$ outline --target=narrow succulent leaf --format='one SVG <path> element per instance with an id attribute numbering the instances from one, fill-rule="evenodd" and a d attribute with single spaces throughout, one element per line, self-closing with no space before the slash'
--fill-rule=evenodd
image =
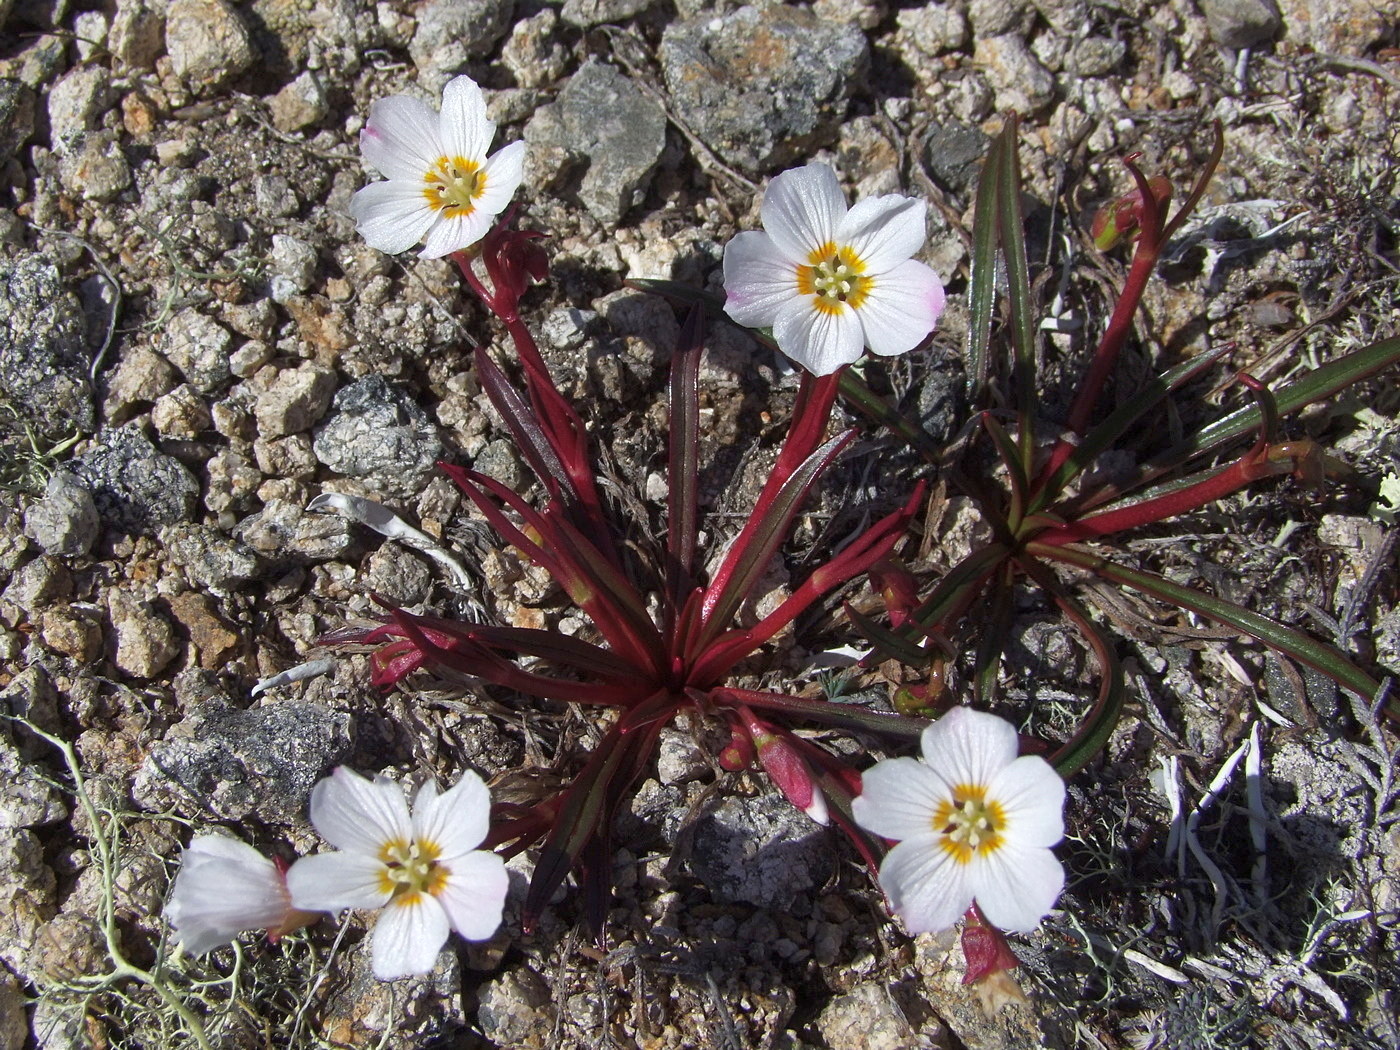
<path id="1" fill-rule="evenodd" d="M 902 414 L 896 407 L 870 389 L 862 378 L 849 369 L 842 369 L 839 374 L 839 392 L 844 401 L 871 422 L 884 427 L 911 447 L 930 465 L 941 466 L 946 458 L 945 446 L 931 437 L 918 423 Z"/>
<path id="2" fill-rule="evenodd" d="M 1134 589 L 1234 628 L 1331 678 L 1343 687 L 1370 701 L 1376 696 L 1379 684 L 1337 650 L 1299 631 L 1236 604 L 1168 580 L 1158 575 L 1126 567 L 1077 547 L 1061 547 L 1032 543 L 1027 546 L 1027 553 L 1036 557 L 1055 559 L 1087 570 L 1102 578 Z"/>
<path id="3" fill-rule="evenodd" d="M 484 348 L 478 347 L 475 353 L 476 374 L 483 389 L 510 431 L 518 450 L 549 493 L 557 498 L 578 499 L 569 474 L 537 417 Z"/>
<path id="4" fill-rule="evenodd" d="M 1006 148 L 1003 137 L 997 137 L 991 145 L 979 179 L 973 219 L 973 240 L 970 275 L 968 347 L 966 357 L 968 393 L 974 404 L 983 401 L 991 369 L 991 336 L 995 306 L 995 291 L 997 264 L 999 199 Z"/>
<path id="5" fill-rule="evenodd" d="M 1049 594 L 1063 613 L 1076 627 L 1094 652 L 1100 667 L 1099 693 L 1094 705 L 1077 731 L 1048 758 L 1063 777 L 1069 777 L 1087 765 L 1106 745 L 1121 718 L 1126 692 L 1122 667 L 1111 641 L 1089 616 L 1086 609 L 1068 593 L 1051 571 L 1031 558 L 1022 558 L 1017 564 Z"/>
<path id="6" fill-rule="evenodd" d="M 1036 322 L 1033 311 L 1021 205 L 1021 183 L 1018 142 L 1018 123 L 1013 113 L 1002 132 L 1003 152 L 997 198 L 997 228 L 1006 271 L 1015 382 L 1014 397 L 1020 425 L 1018 436 L 1022 473 L 1029 475 L 1034 453 L 1034 421 L 1037 414 L 1038 392 L 1036 378 Z"/>
<path id="7" fill-rule="evenodd" d="M 698 534 L 699 426 L 699 402 L 698 379 L 703 347 L 703 308 L 697 304 L 689 311 L 671 362 L 670 387 L 670 427 L 668 457 L 668 539 L 667 586 L 672 618 L 694 586 L 695 554 Z"/>
<path id="8" fill-rule="evenodd" d="M 756 510 L 730 548 L 702 600 L 702 625 L 699 645 L 704 646 L 718 636 L 731 621 L 788 532 L 792 521 L 814 482 L 855 436 L 853 429 L 833 438 L 817 449 L 790 475 L 761 514 Z"/>
<path id="9" fill-rule="evenodd" d="M 1029 515 L 1037 514 L 1055 501 L 1069 483 L 1090 466 L 1136 423 L 1147 415 L 1172 393 L 1213 365 L 1232 349 L 1231 344 L 1223 343 L 1176 366 L 1150 382 L 1146 388 L 1122 405 L 1080 441 L 1054 474 L 1039 486 L 1028 510 Z"/>
<path id="10" fill-rule="evenodd" d="M 936 628 L 962 614 L 979 591 L 982 583 L 1011 553 L 1002 543 L 992 543 L 974 550 L 945 574 L 928 597 L 914 613 L 913 619 L 929 628 Z"/>
<path id="11" fill-rule="evenodd" d="M 442 631 L 453 625 L 466 638 L 494 649 L 544 661 L 554 666 L 563 667 L 595 677 L 622 680 L 638 678 L 638 669 L 608 650 L 588 642 L 550 630 L 504 626 L 468 624 L 428 617 L 422 617 Z"/>
<path id="12" fill-rule="evenodd" d="M 911 667 L 922 668 L 928 666 L 934 655 L 910 638 L 917 633 L 920 625 L 912 618 L 898 630 L 891 630 L 847 604 L 844 608 L 846 616 L 858 633 L 867 640 L 882 659 L 892 659 Z"/>
<path id="13" fill-rule="evenodd" d="M 1017 444 L 988 410 L 979 414 L 979 420 L 990 437 L 1003 465 L 1007 470 L 1011 487 L 1011 500 L 1007 516 L 1009 527 L 1015 529 L 1019 524 L 1025 507 L 1029 482 L 1024 464 Z"/>
<path id="14" fill-rule="evenodd" d="M 1400 362 L 1400 336 L 1375 343 L 1327 363 L 1303 376 L 1272 391 L 1278 413 L 1283 416 L 1290 415 L 1311 404 L 1324 400 L 1377 373 Z M 1257 431 L 1263 419 L 1258 404 L 1233 412 L 1203 428 L 1180 445 L 1151 460 L 1153 464 L 1169 465 L 1213 451 Z"/>
<path id="15" fill-rule="evenodd" d="M 711 702 L 720 707 L 736 707 L 741 705 L 832 725 L 915 740 L 929 724 L 930 720 L 868 710 L 855 705 L 807 699 L 778 693 L 732 688 L 710 690 L 708 695 Z"/>
<path id="16" fill-rule="evenodd" d="M 1012 609 L 1013 590 L 1011 576 L 1012 563 L 1008 562 L 1001 566 L 986 602 L 986 612 L 974 658 L 973 683 L 978 702 L 987 707 L 996 701 L 1001 658 L 1010 628 Z"/>

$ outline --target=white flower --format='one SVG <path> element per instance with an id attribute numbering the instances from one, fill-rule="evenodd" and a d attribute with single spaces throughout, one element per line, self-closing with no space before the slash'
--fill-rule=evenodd
<path id="1" fill-rule="evenodd" d="M 1050 910 L 1063 888 L 1064 870 L 1050 849 L 1063 838 L 1064 783 L 1049 764 L 1038 756 L 1017 757 L 1017 731 L 1002 718 L 957 707 L 923 731 L 923 760 L 904 758 L 881 761 L 863 775 L 863 790 L 851 807 L 857 823 L 875 834 L 899 842 L 882 861 L 879 879 L 893 909 L 912 933 L 938 931 L 952 927 L 975 901 L 990 924 L 1011 932 L 1030 932 Z"/>
<path id="2" fill-rule="evenodd" d="M 330 911 L 348 908 L 384 908 L 372 936 L 372 969 L 377 978 L 388 980 L 431 971 L 451 928 L 469 940 L 487 940 L 500 925 L 508 879 L 503 859 L 493 853 L 476 849 L 487 833 L 490 804 L 487 788 L 475 773 L 466 773 L 457 785 L 441 795 L 431 781 L 418 790 L 411 816 L 402 787 L 382 777 L 370 781 L 342 767 L 312 789 L 310 817 L 320 835 L 341 851 L 300 858 L 287 873 L 292 898 L 298 907 Z"/>
<path id="3" fill-rule="evenodd" d="M 925 241 L 926 202 L 893 194 L 869 199 L 848 210 L 835 173 L 826 165 L 812 164 L 775 176 L 765 193 L 761 211 L 764 232 L 741 232 L 726 247 L 723 263 L 727 313 L 737 322 L 748 327 L 770 327 L 781 351 L 816 375 L 826 375 L 858 359 L 866 346 L 879 355 L 898 355 L 913 349 L 931 332 L 944 304 L 944 290 L 935 272 L 911 258 Z"/>
<path id="4" fill-rule="evenodd" d="M 307 923 L 316 917 L 293 908 L 283 871 L 252 847 L 226 835 L 208 834 L 195 837 L 183 852 L 180 866 L 165 913 L 177 940 L 189 952 L 198 955 L 233 941 L 240 932 L 266 929 L 275 937 Z"/>
<path id="5" fill-rule="evenodd" d="M 423 240 L 423 258 L 438 258 L 470 246 L 487 234 L 493 218 L 505 208 L 522 179 L 524 143 L 517 141 L 486 157 L 497 127 L 487 116 L 481 90 L 468 76 L 457 76 L 446 85 L 440 114 L 423 102 L 407 96 L 394 96 L 374 102 L 360 141 L 363 157 L 389 179 L 363 187 L 353 197 L 349 210 L 368 244 L 388 254 L 403 252 Z"/>

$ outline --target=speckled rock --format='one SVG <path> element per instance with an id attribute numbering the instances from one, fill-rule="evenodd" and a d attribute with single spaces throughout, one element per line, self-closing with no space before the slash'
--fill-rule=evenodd
<path id="1" fill-rule="evenodd" d="M 783 6 L 745 7 L 728 14 L 703 16 L 669 26 L 664 34 L 659 56 L 672 101 L 683 120 L 727 162 L 756 174 L 794 162 L 833 137 L 852 93 L 868 64 L 868 43 L 856 25 L 823 21 L 805 9 Z"/>
<path id="2" fill-rule="evenodd" d="M 43 826 L 65 819 L 68 813 L 63 794 L 39 768 L 25 762 L 18 748 L 0 734 L 0 828 L 19 828 Z"/>
<path id="3" fill-rule="evenodd" d="M 305 70 L 273 96 L 269 105 L 273 124 L 280 131 L 291 132 L 316 124 L 325 117 L 329 110 L 327 95 L 319 77 L 311 70 Z"/>
<path id="4" fill-rule="evenodd" d="M 228 359 L 233 341 L 231 333 L 211 317 L 194 308 L 185 308 L 174 315 L 164 329 L 162 350 L 166 358 L 174 365 L 196 390 L 206 394 L 215 392 L 232 377 Z"/>
<path id="5" fill-rule="evenodd" d="M 1054 98 L 1056 80 L 1034 55 L 1021 36 L 1013 33 L 999 36 L 976 38 L 973 61 L 985 71 L 988 81 L 996 93 L 997 109 L 1010 110 L 1027 115 L 1037 112 Z"/>
<path id="6" fill-rule="evenodd" d="M 88 374 L 89 353 L 81 310 L 75 297 L 65 288 L 58 270 L 49 260 L 37 255 L 21 255 L 17 258 L 0 257 L 0 344 L 7 348 L 0 355 L 0 392 L 18 407 L 33 406 L 34 420 L 47 432 L 75 427 L 86 432 L 95 424 L 92 390 Z"/>
<path id="7" fill-rule="evenodd" d="M 410 495 L 420 490 L 444 451 L 428 414 L 401 389 L 391 386 L 380 376 L 372 375 L 347 386 L 335 394 L 332 414 L 316 432 L 312 448 L 318 460 L 337 473 L 358 478 L 384 494 Z"/>
<path id="8" fill-rule="evenodd" d="M 1281 29 L 1282 21 L 1279 9 L 1274 0 L 1200 0 L 1199 6 L 1205 16 L 1212 39 L 1222 47 L 1237 49 L 1255 46 L 1272 38 Z"/>
<path id="9" fill-rule="evenodd" d="M 217 594 L 223 594 L 258 577 L 264 570 L 263 560 L 250 548 L 218 530 L 202 524 L 180 524 L 163 529 L 160 534 L 161 543 L 171 561 L 180 567 L 193 585 Z"/>
<path id="10" fill-rule="evenodd" d="M 325 412 L 335 391 L 336 381 L 333 371 L 310 362 L 303 362 L 296 367 L 277 370 L 265 383 L 261 372 L 254 378 L 259 389 L 252 409 L 262 437 L 274 438 L 307 430 L 317 422 Z"/>
<path id="11" fill-rule="evenodd" d="M 165 668 L 178 653 L 180 648 L 168 619 L 147 604 L 117 587 L 107 592 L 107 603 L 111 630 L 108 636 L 109 657 L 117 668 L 125 674 L 139 678 L 151 678 Z"/>
<path id="12" fill-rule="evenodd" d="M 168 10 L 165 31 L 165 42 L 174 72 L 198 91 L 210 91 L 226 83 L 253 64 L 255 56 L 249 31 L 237 9 L 225 0 L 173 0 Z"/>
<path id="13" fill-rule="evenodd" d="M 26 997 L 16 980 L 6 971 L 0 969 L 0 1050 L 21 1050 L 29 1036 L 29 1026 L 26 1014 Z"/>
<path id="14" fill-rule="evenodd" d="M 1286 40 L 1311 47 L 1323 53 L 1364 56 L 1383 43 L 1395 43 L 1400 33 L 1395 17 L 1385 4 L 1369 0 L 1277 0 Z"/>
<path id="15" fill-rule="evenodd" d="M 167 734 L 165 741 L 153 747 L 137 774 L 133 788 L 133 799 L 146 810 L 158 810 L 173 804 L 179 813 L 239 821 L 255 814 L 262 822 L 289 823 L 303 820 L 311 786 L 350 752 L 352 726 L 350 716 L 316 705 L 289 701 L 245 711 L 229 707 L 219 697 L 212 697 Z"/>
<path id="16" fill-rule="evenodd" d="M 918 1035 L 886 985 L 870 983 L 858 986 L 849 993 L 832 999 L 818 1016 L 817 1027 L 830 1050 L 902 1050 L 915 1044 Z"/>
<path id="17" fill-rule="evenodd" d="M 540 976 L 526 967 L 515 967 L 483 985 L 478 992 L 479 1007 L 476 1019 L 483 1034 L 497 1046 L 545 1046 L 557 1015 L 548 988 Z"/>
<path id="18" fill-rule="evenodd" d="M 47 101 L 51 139 L 55 148 L 62 149 L 76 136 L 87 131 L 95 130 L 102 115 L 111 105 L 114 97 L 109 72 L 99 66 L 79 66 L 65 74 L 49 91 Z"/>
<path id="19" fill-rule="evenodd" d="M 0 959 L 14 969 L 23 971 L 25 958 L 34 944 L 39 931 L 55 913 L 56 878 L 53 871 L 45 864 L 43 847 L 38 837 L 29 829 L 0 827 Z"/>
<path id="20" fill-rule="evenodd" d="M 586 164 L 578 198 L 595 218 L 606 225 L 616 225 L 628 209 L 640 202 L 665 144 L 666 117 L 662 108 L 616 68 L 591 60 L 570 79 L 555 105 L 537 113 L 526 129 L 525 139 L 530 150 L 529 165 L 537 173 L 548 167 L 550 178 L 557 177 L 560 168 Z"/>
<path id="21" fill-rule="evenodd" d="M 416 28 L 408 50 L 418 70 L 430 80 L 444 80 L 448 74 L 464 70 L 468 60 L 488 56 L 509 28 L 515 0 L 431 0 L 418 11 Z"/>
<path id="22" fill-rule="evenodd" d="M 151 70 L 164 48 L 164 35 L 165 21 L 162 8 L 143 0 L 118 0 L 108 36 L 108 46 L 116 60 L 128 68 L 136 70 Z"/>
<path id="23" fill-rule="evenodd" d="M 20 147 L 27 141 L 34 131 L 35 99 L 34 92 L 26 85 L 16 80 L 0 79 L 0 156 L 12 156 L 18 153 Z"/>
<path id="24" fill-rule="evenodd" d="M 25 514 L 24 524 L 25 534 L 35 541 L 47 554 L 66 556 L 82 556 L 90 550 L 97 537 L 100 523 L 91 493 L 75 476 L 65 470 L 55 471 L 48 481 L 43 499 L 30 506 Z"/>
<path id="25" fill-rule="evenodd" d="M 100 517 L 107 528 L 130 533 L 149 534 L 166 525 L 189 520 L 193 513 L 199 489 L 195 478 L 179 461 L 158 451 L 134 425 L 104 432 L 93 447 L 72 462 L 72 470 L 92 494 Z"/>
<path id="26" fill-rule="evenodd" d="M 926 165 L 933 178 L 946 188 L 961 192 L 970 189 L 977 176 L 992 140 L 976 126 L 947 122 L 931 126 L 925 139 L 923 153 Z"/>
<path id="27" fill-rule="evenodd" d="M 598 25 L 623 22 L 638 15 L 652 7 L 656 0 L 564 0 L 561 12 L 564 21 L 579 28 L 588 28 Z"/>
<path id="28" fill-rule="evenodd" d="M 355 545 L 354 529 L 351 523 L 338 515 L 306 513 L 301 505 L 277 498 L 268 500 L 262 510 L 239 523 L 236 534 L 251 549 L 277 563 L 312 563 L 345 556 Z"/>
<path id="29" fill-rule="evenodd" d="M 129 187 L 132 181 L 131 170 L 116 133 L 105 130 L 75 134 L 61 156 L 59 162 L 59 178 L 67 190 L 87 200 L 102 202 L 109 201 Z"/>
<path id="30" fill-rule="evenodd" d="M 697 821 L 690 867 L 716 900 L 772 908 L 790 904 L 794 896 L 814 893 L 830 876 L 836 859 L 826 830 L 793 807 L 776 791 L 754 798 L 728 797 Z"/>

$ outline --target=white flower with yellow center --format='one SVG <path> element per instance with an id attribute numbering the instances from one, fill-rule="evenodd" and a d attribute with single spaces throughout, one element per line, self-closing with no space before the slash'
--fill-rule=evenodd
<path id="1" fill-rule="evenodd" d="M 857 360 L 867 345 L 876 355 L 900 355 L 916 347 L 932 330 L 944 305 L 944 289 L 933 269 L 911 258 L 924 245 L 926 203 L 894 194 L 861 201 L 849 210 L 834 171 L 825 165 L 811 164 L 779 174 L 768 186 L 761 209 L 764 230 L 739 233 L 726 247 L 723 264 L 727 314 L 742 326 L 771 329 L 779 350 L 811 372 L 823 376 Z"/>
<path id="2" fill-rule="evenodd" d="M 1063 838 L 1064 783 L 1047 761 L 1037 756 L 1019 756 L 1015 727 L 999 717 L 957 707 L 923 731 L 923 760 L 904 758 L 881 761 L 862 776 L 862 792 L 851 805 L 856 822 L 874 834 L 897 841 L 881 865 L 879 879 L 893 909 L 911 933 L 934 932 L 952 927 L 975 901 L 986 921 L 1002 930 L 1027 933 L 1035 928 L 1055 903 L 1064 886 L 1064 870 L 1050 849 Z"/>
<path id="3" fill-rule="evenodd" d="M 488 790 L 477 775 L 467 772 L 456 786 L 440 795 L 431 781 L 418 790 L 411 816 L 403 788 L 383 777 L 370 781 L 342 767 L 312 789 L 310 817 L 320 835 L 341 851 L 300 858 L 287 873 L 287 885 L 297 908 L 334 912 L 345 908 L 384 908 L 372 935 L 372 969 L 382 981 L 431 971 L 451 929 L 470 941 L 490 938 L 500 924 L 508 882 L 504 861 L 494 853 L 477 849 L 487 833 L 490 804 Z"/>
<path id="4" fill-rule="evenodd" d="M 389 179 L 363 187 L 353 197 L 349 210 L 368 244 L 388 254 L 403 252 L 423 240 L 422 257 L 437 258 L 468 247 L 486 235 L 495 216 L 506 207 L 522 179 L 524 143 L 517 141 L 486 157 L 497 127 L 487 116 L 481 90 L 470 77 L 458 76 L 446 85 L 440 114 L 419 99 L 396 95 L 374 102 L 360 141 L 365 160 Z"/>

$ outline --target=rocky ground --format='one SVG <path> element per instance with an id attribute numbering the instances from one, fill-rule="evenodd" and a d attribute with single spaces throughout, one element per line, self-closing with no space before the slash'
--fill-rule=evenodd
<path id="1" fill-rule="evenodd" d="M 903 935 L 848 847 L 792 811 L 761 778 L 720 773 L 686 726 L 675 728 L 616 833 L 617 896 L 605 949 L 581 935 L 567 895 L 528 938 L 512 915 L 495 941 L 450 952 L 427 979 L 374 983 L 357 921 L 197 961 L 170 957 L 159 912 L 179 843 L 216 824 L 283 854 L 316 847 L 304 813 L 309 786 L 335 764 L 417 778 L 477 768 L 503 793 L 565 774 L 597 726 L 578 710 L 534 711 L 425 677 L 385 697 L 370 689 L 364 655 L 339 655 L 321 675 L 252 694 L 257 682 L 326 653 L 317 638 L 369 611 L 371 591 L 410 607 L 558 624 L 566 609 L 476 525 L 432 463 L 443 455 L 520 486 L 524 469 L 473 381 L 469 347 L 494 331 L 445 263 L 383 256 L 359 242 L 345 205 L 367 178 L 355 145 L 371 100 L 407 90 L 429 97 L 461 70 L 483 83 L 503 140 L 526 140 L 525 214 L 548 235 L 554 274 L 528 303 L 547 356 L 601 438 L 620 492 L 663 493 L 660 382 L 678 327 L 668 307 L 622 288 L 623 277 L 669 277 L 715 288 L 726 239 L 755 224 L 764 179 L 810 157 L 834 163 L 853 193 L 916 192 L 932 201 L 927 261 L 947 279 L 951 302 L 931 352 L 893 365 L 887 382 L 934 432 L 956 427 L 972 194 L 982 155 L 1009 110 L 1020 114 L 1028 238 L 1046 309 L 1071 323 L 1044 344 L 1051 409 L 1083 347 L 1072 321 L 1098 326 L 1120 263 L 1091 257 L 1074 225 L 1092 203 L 1124 191 L 1123 154 L 1188 185 L 1220 120 L 1227 139 L 1221 174 L 1152 289 L 1130 379 L 1182 354 L 1234 339 L 1233 365 L 1275 382 L 1397 330 L 1396 108 L 1400 84 L 1395 19 L 1367 0 L 970 0 L 891 7 L 880 0 L 755 7 L 681 0 L 252 0 L 0 1 L 0 679 L 5 710 L 72 744 L 72 760 L 19 724 L 0 732 L 0 1049 L 186 1045 L 176 1011 L 132 970 L 151 967 L 174 1001 L 207 1018 L 216 1046 L 1072 1047 L 1395 1046 L 1400 853 L 1394 736 L 1367 709 L 1236 637 L 1104 594 L 1097 605 L 1121 624 L 1135 700 L 1104 758 L 1070 783 L 1067 896 L 1039 933 L 1018 942 L 1026 1001 L 990 1014 L 963 988 L 951 939 Z M 1378 674 L 1400 666 L 1393 529 L 1378 487 L 1398 466 L 1394 373 L 1296 424 L 1356 471 L 1320 492 L 1277 483 L 1127 544 L 1131 558 L 1193 578 L 1343 646 Z M 717 331 L 706 367 L 708 492 L 720 535 L 744 502 L 747 458 L 785 417 L 796 379 L 736 332 Z M 1033 700 L 1080 710 L 1093 681 L 1060 621 L 1032 606 L 1018 610 L 1006 714 Z M 876 435 L 823 493 L 788 561 L 848 530 L 863 505 L 907 492 L 916 462 Z M 324 491 L 374 497 L 464 553 L 470 583 L 338 516 L 305 510 Z M 851 639 L 830 621 L 787 641 L 768 680 L 798 688 L 807 651 Z M 976 525 L 956 502 L 929 531 L 952 551 Z"/>

